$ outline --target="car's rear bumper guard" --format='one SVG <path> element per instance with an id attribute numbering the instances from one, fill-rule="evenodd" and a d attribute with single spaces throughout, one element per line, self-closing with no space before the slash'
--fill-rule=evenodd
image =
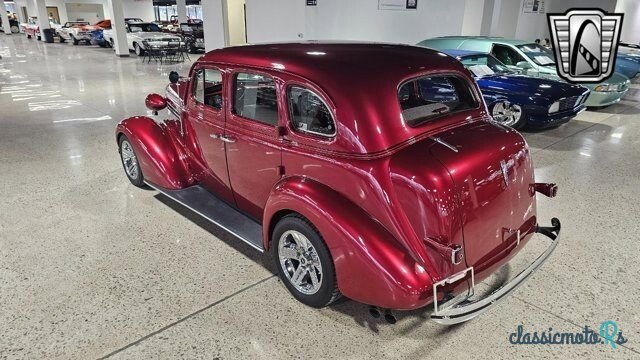
<path id="1" fill-rule="evenodd" d="M 558 244 L 561 226 L 560 222 L 556 217 L 551 220 L 552 227 L 538 227 L 536 232 L 546 236 L 551 240 L 549 247 L 532 263 L 509 282 L 504 285 L 487 296 L 479 299 L 473 299 L 475 285 L 474 272 L 472 266 L 433 285 L 434 299 L 434 311 L 431 316 L 432 320 L 438 323 L 448 325 L 455 324 L 467 321 L 483 313 L 491 308 L 500 300 L 509 294 L 528 279 L 547 260 Z M 442 304 L 438 304 L 437 297 L 437 291 L 439 287 L 457 282 L 470 276 L 471 285 L 468 291 L 461 294 Z"/>

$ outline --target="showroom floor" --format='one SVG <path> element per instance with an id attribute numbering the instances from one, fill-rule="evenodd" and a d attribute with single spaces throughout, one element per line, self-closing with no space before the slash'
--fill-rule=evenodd
<path id="1" fill-rule="evenodd" d="M 124 117 L 145 113 L 144 98 L 148 92 L 163 92 L 169 70 L 187 71 L 189 64 L 171 65 L 142 64 L 136 57 L 119 59 L 108 49 L 36 42 L 18 35 L 0 37 L 0 230 L 0 358 L 202 358 L 213 359 L 346 358 L 350 359 L 389 358 L 585 358 L 601 357 L 627 359 L 640 356 L 639 274 L 640 234 L 640 80 L 620 104 L 594 112 L 588 111 L 558 129 L 525 135 L 534 153 L 538 181 L 556 181 L 560 188 L 557 199 L 538 198 L 540 221 L 545 224 L 555 215 L 564 223 L 561 243 L 549 262 L 511 297 L 483 316 L 460 326 L 443 327 L 428 320 L 429 310 L 398 314 L 398 324 L 391 325 L 368 315 L 366 306 L 349 301 L 321 310 L 310 309 L 293 300 L 274 274 L 268 260 L 220 230 L 151 191 L 141 190 L 130 185 L 121 168 L 113 133 L 115 124 Z M 511 345 L 508 336 L 522 324 L 525 331 L 580 332 L 585 325 L 597 330 L 605 320 L 615 320 L 629 342 L 615 349 L 602 345 Z M 516 271 L 517 262 L 494 277 L 493 282 Z M 532 243 L 528 252 L 535 252 L 537 243 Z"/>

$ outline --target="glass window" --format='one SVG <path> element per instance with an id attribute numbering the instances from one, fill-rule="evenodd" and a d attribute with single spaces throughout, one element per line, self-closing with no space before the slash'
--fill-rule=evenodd
<path id="1" fill-rule="evenodd" d="M 501 74 L 515 73 L 490 54 L 473 54 L 471 55 L 466 55 L 459 58 L 459 59 L 475 76 L 479 77 L 496 73 Z"/>
<path id="2" fill-rule="evenodd" d="M 198 70 L 194 78 L 193 91 L 194 97 L 197 102 L 218 109 L 222 109 L 222 75 L 220 71 L 213 69 L 205 69 L 203 70 Z"/>
<path id="3" fill-rule="evenodd" d="M 240 116 L 275 126 L 278 121 L 277 94 L 274 80 L 269 76 L 247 73 L 238 73 L 235 78 L 234 113 Z"/>
<path id="4" fill-rule="evenodd" d="M 327 136 L 331 136 L 335 135 L 335 123 L 328 108 L 318 95 L 307 89 L 297 86 L 291 86 L 288 90 L 287 99 L 289 108 L 289 112 L 293 127 L 298 131 Z"/>
<path id="5" fill-rule="evenodd" d="M 157 25 L 153 23 L 132 23 L 128 24 L 129 31 L 133 33 L 140 32 L 160 32 L 161 30 L 158 25 Z"/>
<path id="6" fill-rule="evenodd" d="M 438 75 L 418 78 L 407 82 L 402 85 L 398 92 L 398 99 L 401 105 L 403 118 L 405 122 L 411 126 L 415 126 L 432 119 L 447 114 L 472 109 L 478 107 L 478 103 L 473 95 L 471 85 L 465 80 L 457 76 L 445 75 Z"/>
<path id="7" fill-rule="evenodd" d="M 518 62 L 525 61 L 525 59 L 513 49 L 507 46 L 498 44 L 494 44 L 492 48 L 491 54 L 504 64 L 510 66 L 515 66 Z"/>
<path id="8" fill-rule="evenodd" d="M 542 66 L 555 66 L 555 58 L 552 50 L 534 43 L 530 44 L 520 45 L 516 46 L 528 57 L 536 64 Z"/>

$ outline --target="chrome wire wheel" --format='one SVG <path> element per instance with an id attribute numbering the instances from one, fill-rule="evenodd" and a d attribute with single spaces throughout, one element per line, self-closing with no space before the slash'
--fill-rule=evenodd
<path id="1" fill-rule="evenodd" d="M 288 281 L 301 293 L 307 295 L 312 295 L 319 291 L 323 280 L 323 275 L 322 266 L 316 249 L 306 236 L 295 230 L 288 230 L 281 235 L 278 244 L 278 255 L 280 264 Z"/>
<path id="2" fill-rule="evenodd" d="M 137 179 L 139 174 L 139 166 L 137 158 L 130 143 L 126 140 L 123 140 L 121 144 L 121 156 L 124 167 L 127 174 L 131 179 Z"/>
<path id="3" fill-rule="evenodd" d="M 495 121 L 503 125 L 512 127 L 517 124 L 520 120 L 522 116 L 522 110 L 520 106 L 516 104 L 510 104 L 507 102 L 499 102 L 494 105 L 492 111 L 492 115 Z"/>

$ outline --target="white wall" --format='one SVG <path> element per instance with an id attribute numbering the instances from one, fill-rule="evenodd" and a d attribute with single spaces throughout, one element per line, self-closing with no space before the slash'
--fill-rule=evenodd
<path id="1" fill-rule="evenodd" d="M 621 34 L 621 41 L 636 44 L 640 43 L 640 0 L 618 0 L 615 8 L 615 12 L 624 13 L 623 26 Z"/>
<path id="2" fill-rule="evenodd" d="M 532 42 L 536 39 L 540 39 L 544 43 L 544 39 L 549 37 L 547 14 L 554 3 L 556 1 L 562 2 L 562 0 L 556 0 L 552 1 L 548 0 L 545 3 L 545 13 L 526 13 L 523 11 L 524 1 L 522 1 L 519 10 L 516 30 L 514 36 L 517 39 L 528 40 Z"/>
<path id="3" fill-rule="evenodd" d="M 483 25 L 484 16 L 485 0 L 465 0 L 465 6 L 462 26 L 461 35 L 477 35 L 481 34 L 481 30 Z"/>
<path id="4" fill-rule="evenodd" d="M 87 21 L 92 24 L 104 19 L 105 19 L 104 12 L 104 6 L 101 4 L 91 4 L 71 3 L 67 3 L 63 5 L 65 5 L 68 21 Z"/>
<path id="5" fill-rule="evenodd" d="M 522 0 L 495 0 L 492 18 L 492 23 L 490 35 L 493 36 L 498 36 L 508 38 L 514 38 L 516 33 L 518 18 L 521 7 Z"/>
<path id="6" fill-rule="evenodd" d="M 50 7 L 57 7 L 60 17 L 61 24 L 67 21 L 76 20 L 74 19 L 69 19 L 67 12 L 67 5 L 74 4 L 95 4 L 102 5 L 103 9 L 102 15 L 107 19 L 111 18 L 110 10 L 109 10 L 107 5 L 106 0 L 47 0 L 46 5 Z M 17 11 L 19 11 L 19 7 L 23 6 L 27 6 L 29 16 L 36 16 L 35 6 L 34 8 L 32 4 L 34 0 L 14 0 L 16 5 Z M 132 0 L 124 0 L 126 1 L 130 1 Z M 153 9 L 152 12 L 153 15 Z"/>
<path id="7" fill-rule="evenodd" d="M 153 7 L 153 0 L 122 0 L 123 2 L 124 18 L 140 18 L 145 21 L 152 22 L 150 21 L 155 21 L 155 15 Z M 202 0 L 205 1 L 211 1 L 209 0 Z M 77 0 L 70 0 L 75 1 Z"/>
<path id="8" fill-rule="evenodd" d="M 290 41 L 299 40 L 298 34 L 305 34 L 305 7 L 303 1 L 293 0 L 246 0 L 247 16 L 247 35 L 249 43 L 271 42 L 278 41 Z"/>
<path id="9" fill-rule="evenodd" d="M 378 10 L 378 0 L 319 0 L 317 6 L 306 6 L 303 0 L 247 0 L 247 17 L 248 37 L 249 43 L 281 41 L 289 41 L 300 39 L 297 34 L 302 34 L 302 39 L 327 40 L 354 40 L 392 42 L 414 44 L 429 37 L 461 33 L 464 14 L 465 0 L 419 0 L 417 10 L 400 11 Z"/>

